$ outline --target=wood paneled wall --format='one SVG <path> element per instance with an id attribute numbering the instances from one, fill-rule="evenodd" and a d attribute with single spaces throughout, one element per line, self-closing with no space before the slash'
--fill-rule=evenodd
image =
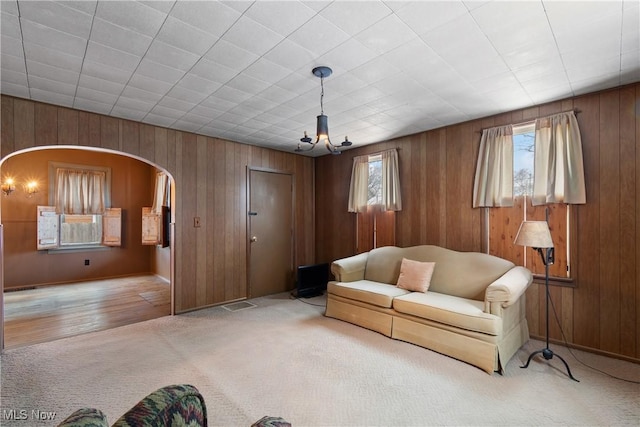
<path id="1" fill-rule="evenodd" d="M 314 159 L 293 154 L 271 150 L 81 111 L 2 95 L 0 154 L 2 158 L 23 149 L 49 145 L 73 145 L 102 148 L 138 157 L 168 171 L 175 180 L 176 196 L 174 210 L 175 232 L 175 312 L 181 312 L 247 297 L 247 166 L 254 166 L 292 173 L 295 181 L 295 265 L 315 263 L 314 206 Z M 194 228 L 194 217 L 201 217 L 201 227 Z"/>
<path id="2" fill-rule="evenodd" d="M 355 253 L 355 215 L 347 212 L 348 191 L 353 157 L 377 152 L 394 147 L 399 149 L 403 210 L 397 213 L 397 246 L 433 244 L 463 251 L 483 251 L 483 217 L 482 209 L 472 209 L 472 190 L 481 129 L 511 123 L 516 124 L 575 108 L 582 135 L 588 204 L 575 206 L 578 230 L 573 250 L 577 259 L 574 271 L 576 288 L 552 286 L 551 295 L 567 340 L 574 345 L 640 361 L 640 115 L 640 83 L 614 89 L 580 96 L 442 128 L 347 151 L 340 156 L 324 156 L 316 160 L 317 189 L 316 194 L 316 234 L 318 262 L 328 262 Z M 527 292 L 527 316 L 532 336 L 543 337 L 545 333 L 544 308 L 544 287 L 534 283 Z M 562 336 L 552 314 L 550 325 L 551 339 L 561 341 Z"/>

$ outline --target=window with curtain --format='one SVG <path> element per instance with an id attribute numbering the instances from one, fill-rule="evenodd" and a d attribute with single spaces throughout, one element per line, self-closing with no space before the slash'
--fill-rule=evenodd
<path id="1" fill-rule="evenodd" d="M 375 154 L 355 157 L 353 163 L 349 199 L 348 211 L 357 213 L 356 242 L 356 248 L 358 253 L 364 252 L 377 247 L 395 244 L 395 212 L 402 209 L 397 150 L 394 149 Z"/>
<path id="2" fill-rule="evenodd" d="M 111 220 L 116 210 L 110 209 L 110 168 L 50 162 L 49 167 L 49 201 L 53 209 L 48 214 L 50 226 L 54 220 L 59 221 L 56 227 L 58 235 L 53 238 L 57 244 L 49 246 L 44 244 L 43 248 L 49 249 L 86 247 L 107 245 L 112 246 L 109 242 L 105 243 L 105 230 L 105 216 L 110 229 L 112 224 L 119 226 L 120 217 Z M 119 241 L 112 245 L 119 245 Z"/>
<path id="3" fill-rule="evenodd" d="M 522 220 L 548 220 L 555 248 L 555 262 L 550 267 L 550 275 L 561 282 L 571 278 L 572 263 L 571 240 L 575 228 L 574 213 L 569 204 L 585 203 L 584 176 L 580 135 L 574 113 L 570 112 L 543 118 L 527 124 L 510 126 L 511 132 L 508 138 L 503 137 L 504 131 L 487 130 L 483 132 L 476 171 L 476 179 L 474 185 L 474 207 L 487 207 L 485 226 L 488 239 L 487 246 L 488 252 L 529 268 L 536 275 L 544 275 L 544 266 L 536 253 L 530 248 L 526 249 L 512 244 Z M 509 181 L 511 176 L 511 187 L 504 191 L 505 183 Z M 502 153 L 511 151 L 511 161 Z M 512 147 L 502 147 L 508 143 Z M 499 147 L 487 147 L 495 144 Z"/>

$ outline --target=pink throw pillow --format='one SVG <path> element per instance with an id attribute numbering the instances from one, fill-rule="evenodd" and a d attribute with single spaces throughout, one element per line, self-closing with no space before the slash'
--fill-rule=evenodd
<path id="1" fill-rule="evenodd" d="M 411 260 L 403 258 L 401 265 L 399 277 L 397 283 L 398 288 L 419 292 L 427 292 L 430 285 L 430 281 L 435 267 L 435 262 L 423 262 Z"/>

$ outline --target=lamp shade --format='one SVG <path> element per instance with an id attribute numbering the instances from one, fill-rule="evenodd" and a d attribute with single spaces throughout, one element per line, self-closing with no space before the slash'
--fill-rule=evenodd
<path id="1" fill-rule="evenodd" d="M 536 248 L 550 248 L 554 246 L 547 221 L 523 221 L 519 229 L 515 239 L 514 244 L 522 246 L 526 246 Z"/>

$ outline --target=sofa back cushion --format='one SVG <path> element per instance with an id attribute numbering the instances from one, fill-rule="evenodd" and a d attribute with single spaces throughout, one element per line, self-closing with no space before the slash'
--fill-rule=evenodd
<path id="1" fill-rule="evenodd" d="M 401 263 L 403 258 L 424 262 L 436 262 L 429 290 L 445 294 L 483 301 L 486 287 L 515 266 L 512 262 L 487 254 L 476 252 L 460 252 L 432 245 L 423 245 L 404 248 L 390 246 L 378 248 L 371 250 L 368 255 L 364 279 L 373 281 L 391 284 L 396 284 L 399 276 Z"/>

